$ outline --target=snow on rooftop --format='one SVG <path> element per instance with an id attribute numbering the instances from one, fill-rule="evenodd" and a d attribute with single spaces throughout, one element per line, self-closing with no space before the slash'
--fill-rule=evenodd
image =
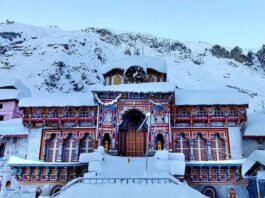
<path id="1" fill-rule="evenodd" d="M 242 175 L 245 176 L 246 176 L 246 173 L 251 169 L 253 165 L 257 162 L 265 166 L 265 151 L 263 150 L 257 150 L 253 152 L 245 161 L 242 166 Z"/>
<path id="2" fill-rule="evenodd" d="M 260 111 L 256 112 L 248 113 L 248 119 L 246 128 L 244 132 L 244 136 L 265 136 L 265 111 Z"/>
<path id="3" fill-rule="evenodd" d="M 77 93 L 57 94 L 51 94 L 35 96 L 30 97 L 21 99 L 19 103 L 20 108 L 21 107 L 51 107 L 55 106 L 56 107 L 75 106 L 95 106 L 94 97 L 92 93 L 90 92 L 86 92 L 88 93 Z"/>
<path id="4" fill-rule="evenodd" d="M 206 197 L 198 191 L 190 187 L 186 184 L 178 182 L 178 184 L 170 183 L 163 183 L 163 181 L 158 182 L 154 183 L 148 182 L 150 183 L 137 183 L 137 180 L 135 183 L 131 182 L 127 184 L 125 179 L 125 181 L 121 183 L 102 183 L 104 184 L 99 183 L 95 184 L 83 183 L 76 183 L 60 193 L 57 197 L 60 198 L 72 198 L 78 196 L 80 198 L 92 197 L 95 198 L 143 198 L 149 197 L 158 198 L 170 198 L 174 197 L 183 198 L 202 198 Z"/>
<path id="5" fill-rule="evenodd" d="M 104 74 L 116 68 L 124 69 L 126 71 L 129 67 L 134 66 L 140 66 L 144 68 L 145 70 L 148 68 L 150 68 L 158 71 L 162 73 L 167 73 L 167 64 L 165 60 L 161 58 L 157 57 L 141 56 L 126 56 L 126 57 L 113 61 L 102 66 L 101 71 L 102 74 Z"/>
<path id="6" fill-rule="evenodd" d="M 249 98 L 244 94 L 231 90 L 227 89 L 215 90 L 204 90 L 202 89 L 198 90 L 186 89 L 188 90 L 176 89 L 175 94 L 175 101 L 176 105 L 234 105 L 244 105 L 248 104 Z"/>
<path id="7" fill-rule="evenodd" d="M 2 89 L 8 87 L 13 87 L 18 90 L 23 91 L 26 96 L 30 96 L 31 95 L 31 91 L 29 89 L 21 80 L 9 78 L 1 78 L 0 83 L 0 89 Z"/>
<path id="8" fill-rule="evenodd" d="M 14 89 L 0 89 L 0 100 L 13 100 L 15 99 L 20 100 L 22 98 L 27 96 L 24 93 L 24 92 Z"/>
<path id="9" fill-rule="evenodd" d="M 176 86 L 174 83 L 164 82 L 152 82 L 147 83 L 131 84 L 124 84 L 116 85 L 104 86 L 100 85 L 93 90 L 93 91 L 100 92 L 104 91 L 115 92 L 126 92 L 145 93 L 156 93 L 160 92 L 163 93 L 174 92 Z"/>
<path id="10" fill-rule="evenodd" d="M 233 160 L 226 160 L 210 161 L 212 160 L 206 161 L 198 161 L 186 162 L 187 165 L 197 166 L 201 166 L 206 165 L 204 166 L 213 165 L 218 165 L 222 166 L 223 164 L 223 166 L 232 165 L 242 165 L 245 161 L 245 159 L 235 159 Z"/>
<path id="11" fill-rule="evenodd" d="M 0 121 L 0 137 L 7 136 L 26 136 L 28 135 L 28 131 L 23 125 L 22 119 L 20 118 L 15 118 L 17 119 L 12 119 L 5 121 Z"/>
<path id="12" fill-rule="evenodd" d="M 71 182 L 66 185 L 57 197 L 70 198 L 78 195 L 79 198 L 85 197 L 89 194 L 90 197 L 99 198 L 115 197 L 116 198 L 132 198 L 157 197 L 170 198 L 176 195 L 180 198 L 184 198 L 204 197 L 202 194 L 176 179 L 171 175 L 184 175 L 185 169 L 185 157 L 183 153 L 170 153 L 167 151 L 157 151 L 155 156 L 146 158 L 144 157 L 125 157 L 111 156 L 104 153 L 104 147 L 103 149 L 99 147 L 94 153 L 85 153 L 81 154 L 80 159 L 82 163 L 89 162 L 89 172 L 85 174 L 81 182 Z M 115 178 L 116 182 L 105 182 L 101 183 L 100 178 L 108 178 L 112 181 L 111 178 Z M 93 183 L 88 183 L 89 179 L 99 179 L 99 182 Z M 148 168 L 146 172 L 146 159 L 148 159 Z"/>
<path id="13" fill-rule="evenodd" d="M 36 160 L 32 160 L 26 159 L 16 156 L 11 156 L 9 159 L 8 164 L 11 166 L 36 166 L 34 165 L 43 166 L 61 166 L 59 165 L 65 166 L 78 165 L 78 163 L 74 162 L 62 163 L 64 162 L 59 163 L 61 162 L 45 162 Z"/>

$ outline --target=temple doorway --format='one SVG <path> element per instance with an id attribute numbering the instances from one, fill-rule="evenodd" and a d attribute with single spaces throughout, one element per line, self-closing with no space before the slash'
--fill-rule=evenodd
<path id="1" fill-rule="evenodd" d="M 147 128 L 147 124 L 145 123 L 143 124 L 141 128 L 139 128 L 145 119 L 145 116 L 141 111 L 137 110 L 130 110 L 130 111 L 124 114 L 122 118 L 123 118 L 123 122 L 121 124 L 119 128 L 119 154 L 123 156 L 129 156 L 133 157 L 142 156 L 145 154 Z"/>
<path id="2" fill-rule="evenodd" d="M 160 132 L 156 137 L 155 144 L 156 142 L 156 150 L 163 150 L 164 148 L 164 137 Z"/>
<path id="3" fill-rule="evenodd" d="M 105 133 L 103 137 L 103 144 L 105 151 L 108 151 L 110 148 L 110 137 L 109 133 Z"/>

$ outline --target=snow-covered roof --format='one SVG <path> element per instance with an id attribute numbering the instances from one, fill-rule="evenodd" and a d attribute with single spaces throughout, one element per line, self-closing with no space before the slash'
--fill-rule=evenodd
<path id="1" fill-rule="evenodd" d="M 248 113 L 248 119 L 246 128 L 244 132 L 244 136 L 265 136 L 265 111 L 260 111 L 256 112 Z"/>
<path id="2" fill-rule="evenodd" d="M 248 104 L 249 98 L 244 94 L 231 90 L 227 89 L 215 90 L 203 90 L 205 89 L 197 90 L 193 90 L 189 89 L 185 90 L 181 89 L 176 89 L 175 94 L 175 101 L 176 105 L 244 105 Z"/>
<path id="3" fill-rule="evenodd" d="M 151 82 L 149 83 L 130 84 L 111 85 L 109 86 L 104 86 L 100 85 L 93 90 L 93 91 L 98 92 L 102 92 L 106 91 L 113 92 L 126 92 L 145 93 L 156 93 L 160 92 L 163 93 L 174 92 L 176 86 L 174 83 L 164 82 Z"/>
<path id="4" fill-rule="evenodd" d="M 257 150 L 253 152 L 245 161 L 242 166 L 242 175 L 245 176 L 246 176 L 246 174 L 257 162 L 265 166 L 265 151 L 263 150 Z"/>
<path id="5" fill-rule="evenodd" d="M 0 89 L 0 100 L 13 100 L 15 99 L 20 100 L 22 98 L 27 96 L 24 93 L 24 92 L 14 89 Z"/>
<path id="6" fill-rule="evenodd" d="M 77 93 L 57 94 L 52 94 L 35 96 L 21 99 L 19 103 L 20 108 L 21 107 L 56 107 L 75 106 L 95 106 L 94 97 L 92 93 L 90 92 L 86 92 L 88 93 Z"/>
<path id="7" fill-rule="evenodd" d="M 26 96 L 30 96 L 31 95 L 31 91 L 30 90 L 21 80 L 9 78 L 1 78 L 0 83 L 0 89 L 4 89 L 8 87 L 13 87 L 18 90 L 23 91 Z"/>
<path id="8" fill-rule="evenodd" d="M 12 119 L 5 121 L 0 121 L 0 137 L 21 136 L 26 136 L 28 135 L 28 131 L 23 125 L 22 119 L 20 118 L 15 118 L 17 119 Z"/>
<path id="9" fill-rule="evenodd" d="M 59 163 L 61 162 L 45 162 L 36 160 L 32 160 L 26 159 L 16 156 L 11 156 L 9 159 L 8 164 L 11 166 L 45 166 L 43 167 L 52 166 L 56 166 L 54 167 L 61 166 L 68 166 L 79 165 L 79 163 L 77 162 Z"/>
<path id="10" fill-rule="evenodd" d="M 146 70 L 149 68 L 156 70 L 162 73 L 167 73 L 167 64 L 165 60 L 161 58 L 157 57 L 143 56 L 126 56 L 126 57 L 110 62 L 102 66 L 101 71 L 102 74 L 104 74 L 116 68 L 124 69 L 126 71 L 129 67 L 134 66 L 140 66 L 144 68 Z"/>
<path id="11" fill-rule="evenodd" d="M 236 159 L 234 160 L 227 160 L 211 161 L 198 161 L 186 162 L 186 165 L 195 166 L 207 166 L 211 165 L 226 166 L 232 166 L 230 165 L 241 166 L 245 161 L 245 159 Z"/>

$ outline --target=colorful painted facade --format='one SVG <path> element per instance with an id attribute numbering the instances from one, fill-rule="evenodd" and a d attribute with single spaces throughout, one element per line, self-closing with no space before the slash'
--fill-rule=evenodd
<path id="1" fill-rule="evenodd" d="M 175 84 L 167 82 L 166 62 L 149 57 L 144 60 L 128 60 L 124 66 L 119 64 L 106 67 L 102 73 L 105 80 L 105 85 L 98 86 L 83 98 L 73 94 L 71 98 L 62 96 L 59 101 L 52 97 L 48 99 L 40 97 L 21 100 L 19 104 L 23 111 L 23 124 L 28 131 L 29 147 L 26 151 L 26 160 L 14 161 L 9 163 L 13 170 L 13 174 L 20 186 L 27 186 L 43 188 L 48 184 L 51 195 L 68 182 L 75 178 L 83 175 L 87 170 L 87 166 L 78 162 L 81 153 L 91 152 L 101 144 L 109 154 L 114 155 L 136 157 L 154 154 L 156 150 L 166 149 L 172 152 L 180 152 L 185 154 L 186 164 L 185 175 L 177 176 L 180 180 L 185 180 L 189 185 L 210 197 L 248 197 L 247 188 L 248 182 L 244 180 L 241 174 L 242 160 L 243 159 L 241 129 L 247 122 L 247 112 L 248 104 L 241 94 L 230 93 L 223 90 L 218 92 L 222 97 L 218 98 L 215 91 L 208 91 L 206 96 L 195 97 L 193 91 L 185 93 L 176 88 Z M 196 97 L 192 101 L 186 100 L 182 101 L 185 97 L 189 98 Z M 86 97 L 90 102 L 85 103 L 72 101 L 86 101 Z"/>

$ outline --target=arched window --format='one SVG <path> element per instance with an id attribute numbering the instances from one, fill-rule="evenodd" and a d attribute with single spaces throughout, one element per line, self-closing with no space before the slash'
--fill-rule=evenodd
<path id="1" fill-rule="evenodd" d="M 235 189 L 230 189 L 229 194 L 230 192 L 230 198 L 236 198 L 236 193 Z"/>
<path id="2" fill-rule="evenodd" d="M 163 123 L 163 115 L 160 113 L 159 112 L 156 116 L 156 122 L 159 123 Z"/>
<path id="3" fill-rule="evenodd" d="M 4 157 L 5 149 L 5 144 L 3 142 L 0 146 L 0 158 L 3 157 Z"/>
<path id="4" fill-rule="evenodd" d="M 57 157 L 59 153 L 59 142 L 57 138 L 56 139 L 56 134 L 53 133 L 50 138 L 51 139 L 47 140 L 47 153 L 46 158 L 48 162 L 55 162 Z"/>
<path id="5" fill-rule="evenodd" d="M 217 196 L 216 190 L 212 187 L 208 186 L 210 187 L 205 187 L 202 192 L 204 195 L 210 198 L 216 198 Z"/>
<path id="6" fill-rule="evenodd" d="M 7 181 L 6 184 L 5 188 L 6 187 L 8 190 L 11 186 L 11 181 Z"/>
<path id="7" fill-rule="evenodd" d="M 69 133 L 67 138 L 64 143 L 64 144 L 63 161 L 66 162 L 71 162 L 73 161 L 76 148 L 76 140 L 74 138 L 72 133 Z"/>
<path id="8" fill-rule="evenodd" d="M 225 145 L 224 141 L 217 132 L 214 136 L 214 139 L 211 140 L 211 148 L 212 160 L 224 160 L 226 159 L 225 150 Z"/>
<path id="9" fill-rule="evenodd" d="M 194 159 L 197 160 L 202 161 L 206 161 L 207 159 L 207 146 L 206 141 L 203 137 L 202 134 L 199 133 L 197 136 L 197 137 L 194 141 L 194 148 L 193 146 L 194 154 Z"/>
<path id="10" fill-rule="evenodd" d="M 51 196 L 60 191 L 62 187 L 61 185 L 57 185 L 53 187 L 50 192 L 50 196 Z"/>
<path id="11" fill-rule="evenodd" d="M 184 153 L 185 157 L 185 160 L 190 160 L 190 147 L 189 140 L 186 138 L 184 133 L 180 133 L 182 134 L 177 135 L 175 139 L 175 151 L 177 152 Z"/>
<path id="12" fill-rule="evenodd" d="M 81 139 L 80 144 L 80 153 L 85 153 L 93 151 L 93 134 L 86 133 L 84 137 Z"/>

